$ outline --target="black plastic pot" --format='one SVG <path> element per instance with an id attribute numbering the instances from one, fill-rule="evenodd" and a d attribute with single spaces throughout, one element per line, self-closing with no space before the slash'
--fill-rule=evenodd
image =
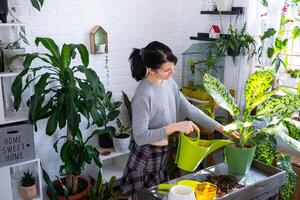
<path id="1" fill-rule="evenodd" d="M 3 23 L 7 23 L 8 6 L 8 4 L 7 0 L 1 0 L 0 3 L 0 19 L 2 22 Z"/>
<path id="2" fill-rule="evenodd" d="M 232 57 L 236 57 L 240 55 L 240 47 L 239 49 L 238 47 L 234 49 L 230 48 L 227 49 L 227 55 Z"/>
<path id="3" fill-rule="evenodd" d="M 99 135 L 99 146 L 102 148 L 111 148 L 113 147 L 113 143 L 111 135 L 108 133 L 107 134 L 103 134 Z"/>

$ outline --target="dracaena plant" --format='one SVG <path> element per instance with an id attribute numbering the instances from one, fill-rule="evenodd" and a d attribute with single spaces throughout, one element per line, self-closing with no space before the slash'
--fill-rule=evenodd
<path id="1" fill-rule="evenodd" d="M 12 85 L 12 91 L 14 98 L 14 108 L 18 111 L 21 101 L 21 96 L 25 89 L 33 86 L 33 92 L 27 103 L 29 110 L 28 118 L 33 124 L 37 132 L 37 122 L 42 119 L 47 119 L 46 128 L 46 134 L 50 136 L 56 132 L 57 128 L 61 129 L 65 127 L 67 134 L 58 139 L 67 139 L 62 146 L 60 152 L 60 156 L 63 163 L 59 171 L 67 173 L 67 186 L 71 193 L 76 193 L 78 177 L 84 169 L 86 163 L 90 164 L 93 160 L 99 168 L 101 163 L 98 157 L 99 153 L 97 149 L 87 143 L 88 141 L 96 135 L 106 133 L 111 131 L 114 127 L 106 126 L 108 122 L 113 120 L 120 114 L 118 108 L 122 102 L 113 102 L 111 99 L 111 92 L 106 92 L 104 87 L 96 73 L 89 66 L 89 55 L 86 47 L 82 44 L 63 44 L 61 50 L 51 38 L 37 38 L 35 41 L 37 46 L 41 44 L 50 52 L 44 53 L 34 53 L 26 54 L 23 64 L 24 68 L 16 78 Z M 82 118 L 87 120 L 87 129 L 92 123 L 102 128 L 92 133 L 84 138 L 79 126 Z M 79 53 L 80 57 L 76 63 L 72 62 Z M 53 144 L 55 149 L 58 153 L 57 141 Z M 32 65 L 34 60 L 38 60 L 39 65 Z"/>
<path id="2" fill-rule="evenodd" d="M 234 99 L 228 92 L 223 84 L 211 75 L 207 74 L 204 77 L 204 85 L 206 89 L 214 99 L 218 105 L 227 110 L 231 114 L 235 121 L 225 127 L 225 132 L 231 132 L 235 130 L 240 133 L 240 138 L 237 142 L 238 146 L 244 148 L 251 140 L 255 133 L 259 132 L 263 132 L 281 137 L 288 145 L 300 152 L 300 142 L 292 138 L 285 133 L 285 121 L 292 123 L 299 129 L 299 122 L 291 119 L 291 115 L 295 112 L 299 111 L 300 107 L 300 97 L 298 94 L 283 87 L 279 88 L 271 89 L 275 73 L 273 69 L 265 69 L 263 70 L 257 71 L 248 77 L 244 91 L 246 103 L 245 102 L 245 107 L 242 111 L 234 101 Z M 257 120 L 264 121 L 264 125 L 257 126 Z M 254 109 L 256 110 L 255 114 L 252 114 Z"/>

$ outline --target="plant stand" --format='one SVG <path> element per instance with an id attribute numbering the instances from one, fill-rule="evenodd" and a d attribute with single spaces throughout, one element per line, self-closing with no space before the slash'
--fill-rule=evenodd
<path id="1" fill-rule="evenodd" d="M 251 200 L 265 200 L 271 197 L 277 196 L 280 188 L 283 184 L 285 179 L 286 173 L 280 169 L 270 166 L 264 164 L 263 162 L 253 161 L 251 168 L 246 176 L 236 176 L 241 184 L 247 185 L 247 186 L 233 191 L 221 197 L 215 198 L 218 200 L 232 200 L 236 199 Z M 205 180 L 207 176 L 212 174 L 219 175 L 227 175 L 228 171 L 226 163 L 221 163 L 216 165 L 178 178 L 168 182 L 172 184 L 175 184 L 181 180 L 193 179 L 194 180 L 201 181 Z M 158 191 L 156 186 L 143 190 L 138 193 L 138 197 L 149 200 L 159 199 L 166 200 L 167 198 L 167 194 L 163 194 Z"/>

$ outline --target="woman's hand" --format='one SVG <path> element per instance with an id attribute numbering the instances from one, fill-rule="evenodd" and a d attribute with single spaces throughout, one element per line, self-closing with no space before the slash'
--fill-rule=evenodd
<path id="1" fill-rule="evenodd" d="M 224 126 L 219 124 L 219 125 L 216 126 L 215 129 L 216 130 L 222 133 L 225 137 L 230 138 L 235 138 L 239 139 L 240 137 L 239 133 L 236 131 L 232 132 L 230 135 L 230 137 L 227 133 L 226 135 L 224 131 Z"/>
<path id="2" fill-rule="evenodd" d="M 166 125 L 166 131 L 168 135 L 169 135 L 177 131 L 179 132 L 183 132 L 187 134 L 189 134 L 193 132 L 193 131 L 197 131 L 195 132 L 200 133 L 200 131 L 196 124 L 195 124 L 191 121 L 183 121 L 176 123 L 168 125 L 167 127 Z"/>

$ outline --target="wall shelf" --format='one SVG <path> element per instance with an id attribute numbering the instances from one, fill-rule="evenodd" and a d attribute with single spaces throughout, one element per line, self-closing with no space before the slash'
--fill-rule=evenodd
<path id="1" fill-rule="evenodd" d="M 209 33 L 198 33 L 197 36 L 191 36 L 190 39 L 192 40 L 207 41 L 215 41 L 218 39 L 214 38 L 209 38 Z M 228 37 L 228 34 L 221 34 L 221 37 Z"/>
<path id="2" fill-rule="evenodd" d="M 222 15 L 241 15 L 243 12 L 243 7 L 232 7 L 232 11 L 203 11 L 199 12 L 202 14 L 217 15 L 221 14 Z"/>

